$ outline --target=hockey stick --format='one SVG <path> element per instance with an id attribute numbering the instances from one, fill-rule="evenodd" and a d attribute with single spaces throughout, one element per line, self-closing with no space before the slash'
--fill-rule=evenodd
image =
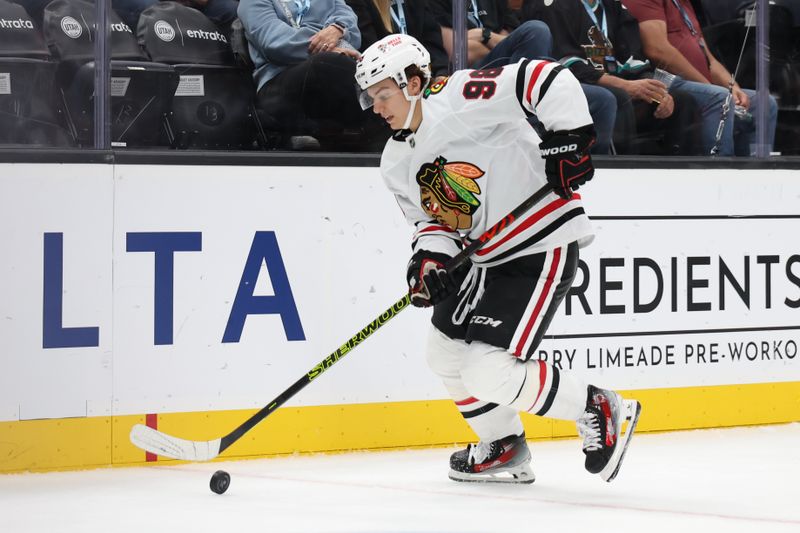
<path id="1" fill-rule="evenodd" d="M 134 425 L 130 433 L 130 439 L 133 444 L 148 452 L 175 459 L 191 461 L 205 461 L 213 459 L 242 437 L 247 432 L 335 364 L 390 320 L 410 305 L 410 296 L 406 294 L 371 322 L 310 370 L 276 398 L 228 434 L 223 437 L 208 441 L 192 441 L 174 437 L 142 424 Z M 460 266 L 473 254 L 551 192 L 550 185 L 546 184 L 483 234 L 446 263 L 445 267 L 449 272 Z"/>

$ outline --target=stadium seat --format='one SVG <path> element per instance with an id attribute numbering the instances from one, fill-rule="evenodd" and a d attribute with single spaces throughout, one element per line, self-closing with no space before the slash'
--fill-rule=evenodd
<path id="1" fill-rule="evenodd" d="M 71 145 L 70 138 L 65 127 L 63 111 L 59 106 L 57 95 L 53 88 L 56 68 L 56 63 L 52 62 L 39 29 L 23 6 L 0 0 L 0 17 L 4 22 L 0 27 L 0 145 L 15 145 L 49 147 L 65 147 Z"/>
<path id="2" fill-rule="evenodd" d="M 114 147 L 151 147 L 168 145 L 166 117 L 171 96 L 178 85 L 178 75 L 170 65 L 150 62 L 138 44 L 132 31 L 112 10 L 108 14 L 110 31 L 111 79 L 109 88 L 111 104 L 111 142 Z M 68 123 L 73 136 L 80 146 L 92 146 L 94 141 L 94 76 L 95 4 L 82 0 L 53 0 L 44 10 L 44 35 L 52 53 L 59 61 L 56 81 L 66 109 Z"/>
<path id="3" fill-rule="evenodd" d="M 137 33 L 138 41 L 153 61 L 170 64 L 179 76 L 180 81 L 172 99 L 168 122 L 172 145 L 177 148 L 216 149 L 257 149 L 265 145 L 255 108 L 255 87 L 249 72 L 235 65 L 234 58 L 228 38 L 201 12 L 175 2 L 160 2 L 141 12 Z"/>

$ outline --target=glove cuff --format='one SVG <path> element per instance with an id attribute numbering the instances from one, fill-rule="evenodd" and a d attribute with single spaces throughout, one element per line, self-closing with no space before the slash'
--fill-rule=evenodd
<path id="1" fill-rule="evenodd" d="M 562 157 L 566 154 L 574 153 L 581 154 L 585 153 L 591 146 L 595 144 L 596 136 L 594 126 L 590 124 L 586 126 L 572 130 L 562 131 L 548 131 L 542 137 L 542 142 L 539 146 L 543 158 Z"/>
<path id="2" fill-rule="evenodd" d="M 443 253 L 424 250 L 419 250 L 412 255 L 407 267 L 407 279 L 410 283 L 413 278 L 420 280 L 424 274 L 424 269 L 426 265 L 434 264 L 443 268 L 446 263 L 451 259 L 451 256 Z"/>

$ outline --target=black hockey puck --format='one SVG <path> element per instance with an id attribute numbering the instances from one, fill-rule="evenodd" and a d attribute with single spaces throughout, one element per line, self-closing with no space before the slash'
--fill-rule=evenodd
<path id="1" fill-rule="evenodd" d="M 213 492 L 217 494 L 222 494 L 226 492 L 230 485 L 230 475 L 226 472 L 222 470 L 217 470 L 212 476 L 210 482 L 210 487 Z"/>

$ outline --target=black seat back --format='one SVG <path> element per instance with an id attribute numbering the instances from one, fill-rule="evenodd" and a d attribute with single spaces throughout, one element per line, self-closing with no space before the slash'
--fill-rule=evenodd
<path id="1" fill-rule="evenodd" d="M 146 147 L 170 144 L 167 138 L 166 117 L 173 92 L 178 83 L 178 76 L 169 65 L 150 62 L 138 43 L 132 29 L 127 26 L 113 10 L 108 10 L 108 19 L 110 38 L 110 61 L 111 133 L 112 146 Z M 93 144 L 94 120 L 94 44 L 96 37 L 95 4 L 84 0 L 53 0 L 44 10 L 44 31 L 46 43 L 54 56 L 60 61 L 57 82 L 65 104 L 72 133 L 80 145 L 87 146 Z"/>
<path id="2" fill-rule="evenodd" d="M 0 0 L 0 19 L 4 20 L 0 27 L 0 144 L 12 144 L 46 146 L 69 146 L 70 142 L 64 123 L 62 111 L 59 107 L 57 95 L 54 89 L 55 68 L 56 64 L 51 61 L 42 34 L 30 15 L 22 6 L 4 0 Z"/>
<path id="3" fill-rule="evenodd" d="M 249 72 L 234 65 L 234 58 L 228 38 L 201 12 L 174 2 L 158 2 L 140 14 L 137 32 L 139 42 L 153 60 L 172 64 L 180 77 L 180 82 L 172 100 L 170 120 L 174 146 L 181 148 L 231 149 L 256 149 L 261 143 L 258 121 L 254 109 L 255 87 Z"/>
<path id="4" fill-rule="evenodd" d="M 54 0 L 45 7 L 43 27 L 46 42 L 53 56 L 64 62 L 71 62 L 81 64 L 94 60 L 94 43 L 96 39 L 95 4 L 84 0 Z M 127 26 L 113 10 L 108 10 L 108 18 L 111 46 L 110 55 L 112 59 L 142 61 L 148 59 L 136 40 L 131 28 Z"/>
<path id="5" fill-rule="evenodd" d="M 50 55 L 40 30 L 26 10 L 20 5 L 4 0 L 0 0 L 0 18 L 4 21 L 0 26 L 0 57 L 30 58 L 48 60 Z"/>
<path id="6" fill-rule="evenodd" d="M 173 1 L 157 2 L 141 12 L 137 29 L 137 37 L 141 47 L 145 49 L 152 60 L 169 64 L 188 63 L 233 66 L 233 57 L 228 38 L 219 31 L 212 21 L 199 11 Z"/>

